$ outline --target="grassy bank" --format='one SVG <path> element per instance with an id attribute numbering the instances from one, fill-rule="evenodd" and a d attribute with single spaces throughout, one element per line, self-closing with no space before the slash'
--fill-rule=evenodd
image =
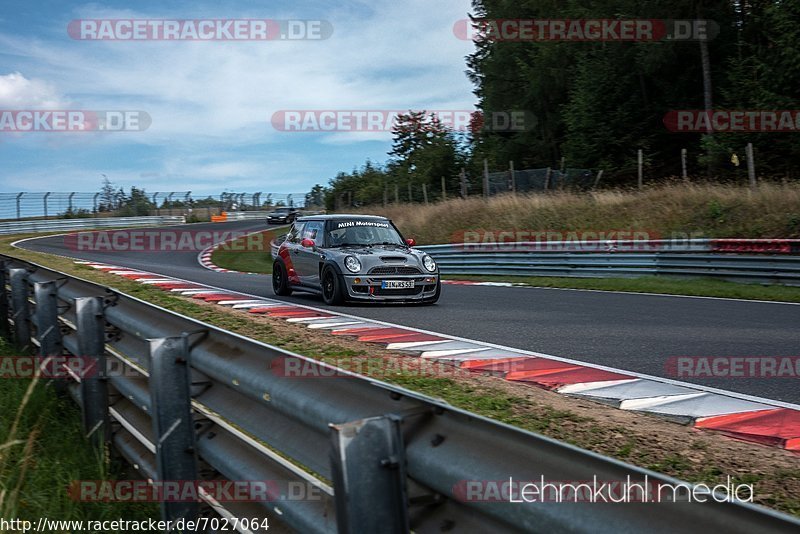
<path id="1" fill-rule="evenodd" d="M 693 234 L 700 237 L 779 238 L 800 238 L 800 182 L 783 184 L 763 183 L 755 192 L 740 186 L 714 185 L 673 184 L 649 187 L 642 190 L 622 190 L 585 193 L 558 192 L 546 194 L 516 195 L 500 195 L 485 201 L 479 197 L 452 200 L 431 205 L 409 204 L 371 206 L 360 211 L 388 216 L 393 219 L 407 237 L 413 237 L 421 244 L 449 243 L 468 230 L 579 231 L 644 230 L 667 238 L 673 235 Z"/>
<path id="2" fill-rule="evenodd" d="M 69 497 L 68 488 L 73 481 L 114 479 L 123 475 L 122 466 L 115 462 L 110 462 L 92 448 L 83 435 L 79 407 L 70 399 L 57 396 L 52 384 L 42 380 L 5 378 L 0 389 L 0 465 L 0 517 L 24 519 L 35 522 L 41 517 L 57 520 L 98 520 L 158 518 L 158 506 L 150 503 L 98 502 L 81 502 Z M 0 338 L 0 359 L 18 355 L 9 343 Z"/>
<path id="3" fill-rule="evenodd" d="M 651 276 L 632 279 L 620 278 L 583 278 L 483 276 L 453 275 L 444 278 L 456 280 L 469 280 L 499 282 L 508 282 L 535 287 L 577 289 L 675 295 L 712 297 L 785 302 L 800 302 L 800 287 L 793 287 L 739 283 L 707 278 L 689 279 L 685 280 L 655 277 Z"/>
<path id="4" fill-rule="evenodd" d="M 263 273 L 268 274 L 272 272 L 272 259 L 270 243 L 274 238 L 287 232 L 288 227 L 280 227 L 248 235 L 226 243 L 212 253 L 211 260 L 214 264 L 222 268 L 243 272 Z"/>

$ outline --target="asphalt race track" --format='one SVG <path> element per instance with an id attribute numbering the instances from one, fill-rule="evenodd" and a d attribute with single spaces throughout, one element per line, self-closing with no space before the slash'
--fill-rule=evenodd
<path id="1" fill-rule="evenodd" d="M 445 285 L 439 303 L 434 306 L 347 305 L 337 311 L 377 320 L 594 363 L 615 368 L 671 378 L 665 370 L 666 361 L 673 356 L 800 356 L 800 305 L 729 300 L 551 289 Z M 269 276 L 211 272 L 197 263 L 198 252 L 80 252 L 66 244 L 63 236 L 52 236 L 19 243 L 22 248 L 139 269 L 246 293 L 327 309 L 321 298 L 296 294 L 288 298 L 274 297 Z M 760 379 L 748 378 L 679 379 L 709 386 L 782 401 L 800 404 L 800 377 Z M 231 223 L 197 224 L 168 228 L 213 231 L 253 231 L 265 228 L 265 222 L 240 221 Z"/>

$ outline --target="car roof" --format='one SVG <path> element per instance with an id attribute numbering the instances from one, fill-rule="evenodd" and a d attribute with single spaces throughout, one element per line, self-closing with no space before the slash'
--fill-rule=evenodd
<path id="1" fill-rule="evenodd" d="M 350 219 L 361 220 L 379 220 L 383 221 L 388 220 L 386 217 L 373 215 L 353 214 L 330 214 L 326 215 L 311 215 L 298 218 L 298 221 L 304 221 L 319 220 L 323 221 L 332 220 Z"/>

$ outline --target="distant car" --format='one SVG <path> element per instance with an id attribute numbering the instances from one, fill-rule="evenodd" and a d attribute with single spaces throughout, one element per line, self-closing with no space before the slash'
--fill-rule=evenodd
<path id="1" fill-rule="evenodd" d="M 432 305 L 440 298 L 441 286 L 438 266 L 429 255 L 412 247 L 416 244 L 413 239 L 406 240 L 390 220 L 383 217 L 359 215 L 320 215 L 297 218 L 279 249 L 273 265 L 273 289 L 276 295 L 287 296 L 296 290 L 320 294 L 327 305 L 336 305 L 348 301 L 415 302 Z"/>
<path id="2" fill-rule="evenodd" d="M 280 207 L 267 214 L 267 218 L 266 220 L 268 224 L 290 224 L 296 220 L 298 216 L 298 210 L 290 207 Z"/>

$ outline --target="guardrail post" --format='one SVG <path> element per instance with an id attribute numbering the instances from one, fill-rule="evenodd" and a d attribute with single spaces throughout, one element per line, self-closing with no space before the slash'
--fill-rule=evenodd
<path id="1" fill-rule="evenodd" d="M 93 372 L 86 373 L 82 378 L 81 385 L 81 396 L 83 403 L 83 422 L 86 435 L 96 446 L 103 448 L 110 440 L 110 428 L 108 416 L 108 403 L 107 370 L 105 352 L 105 321 L 103 313 L 103 297 L 79 297 L 75 299 L 76 327 L 78 339 L 79 357 L 88 362 L 94 363 Z M 86 364 L 82 368 L 87 369 Z"/>
<path id="2" fill-rule="evenodd" d="M 19 268 L 9 269 L 11 290 L 12 316 L 14 324 L 15 341 L 18 349 L 22 351 L 28 351 L 31 347 L 30 310 L 29 302 L 28 273 L 26 269 Z"/>
<path id="3" fill-rule="evenodd" d="M 7 267 L 8 263 L 5 261 L 0 261 L 0 335 L 5 339 L 9 339 L 10 335 L 8 292 L 6 288 L 7 280 Z"/>
<path id="4" fill-rule="evenodd" d="M 188 345 L 186 337 L 168 337 L 149 340 L 150 362 L 149 388 L 153 412 L 152 416 L 156 450 L 156 465 L 159 480 L 178 481 L 196 481 L 198 472 L 195 444 L 195 434 L 191 411 L 190 382 L 190 375 L 188 363 Z M 199 504 L 195 502 L 161 502 L 162 520 L 176 520 L 181 518 L 194 519 L 199 515 Z"/>
<path id="5" fill-rule="evenodd" d="M 37 336 L 39 343 L 39 352 L 41 357 L 45 358 L 49 356 L 61 356 L 63 347 L 58 320 L 58 305 L 55 281 L 34 283 L 34 293 Z"/>
<path id="6" fill-rule="evenodd" d="M 398 534 L 410 532 L 407 501 L 405 455 L 399 417 L 390 415 L 365 419 L 353 422 L 332 425 L 332 467 L 335 495 L 337 524 L 339 534 L 353 534 L 364 532 L 380 532 Z"/>

